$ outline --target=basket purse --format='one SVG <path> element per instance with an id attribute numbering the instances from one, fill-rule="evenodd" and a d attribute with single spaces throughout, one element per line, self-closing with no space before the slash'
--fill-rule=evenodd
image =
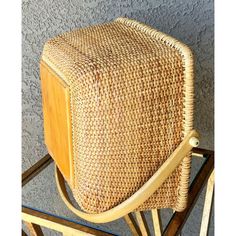
<path id="1" fill-rule="evenodd" d="M 46 42 L 43 51 L 40 65 L 43 105 L 45 141 L 48 151 L 56 163 L 56 175 L 60 193 L 67 206 L 80 216 L 86 219 L 96 222 L 105 222 L 115 219 L 135 210 L 145 210 L 163 208 L 171 208 L 178 212 L 186 208 L 190 171 L 191 147 L 198 144 L 198 135 L 193 129 L 193 63 L 192 54 L 189 48 L 175 39 L 167 35 L 136 21 L 124 18 L 119 18 L 112 22 L 88 27 L 64 33 Z M 73 208 L 67 195 L 64 178 L 70 187 L 75 199 L 83 211 Z M 173 157 L 175 161 L 169 160 Z"/>

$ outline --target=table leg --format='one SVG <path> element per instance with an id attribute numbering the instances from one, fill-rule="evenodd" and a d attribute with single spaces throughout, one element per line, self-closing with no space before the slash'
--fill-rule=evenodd
<path id="1" fill-rule="evenodd" d="M 26 222 L 24 222 L 29 231 L 30 235 L 31 236 L 43 236 L 43 233 L 41 227 L 38 225 L 28 222 L 24 221 Z"/>

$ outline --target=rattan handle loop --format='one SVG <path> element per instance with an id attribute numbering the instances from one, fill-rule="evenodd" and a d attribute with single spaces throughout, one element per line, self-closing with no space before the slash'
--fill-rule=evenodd
<path id="1" fill-rule="evenodd" d="M 152 195 L 162 184 L 176 168 L 180 163 L 183 159 L 191 151 L 192 147 L 190 140 L 193 136 L 194 137 L 198 138 L 198 134 L 194 129 L 188 133 L 184 139 L 171 155 L 146 183 L 136 192 L 131 196 L 123 202 L 111 209 L 101 213 L 93 214 L 86 213 L 79 210 L 74 207 L 68 195 L 66 188 L 64 179 L 62 175 L 57 167 L 55 169 L 55 174 L 58 190 L 63 200 L 69 209 L 77 215 L 82 218 L 88 221 L 96 223 L 103 223 L 112 221 L 124 216 L 136 209 Z"/>

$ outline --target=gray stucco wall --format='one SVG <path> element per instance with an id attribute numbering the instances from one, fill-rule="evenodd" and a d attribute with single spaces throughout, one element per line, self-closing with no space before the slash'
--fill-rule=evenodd
<path id="1" fill-rule="evenodd" d="M 40 85 L 39 72 L 39 61 L 44 43 L 50 38 L 65 31 L 94 24 L 110 21 L 120 16 L 124 16 L 132 18 L 145 23 L 173 36 L 182 41 L 191 47 L 195 55 L 195 96 L 196 100 L 195 105 L 195 128 L 201 132 L 201 146 L 207 148 L 213 149 L 214 111 L 214 103 L 213 98 L 214 86 L 214 17 L 213 0 L 161 0 L 157 1 L 153 0 L 78 0 L 70 0 L 66 1 L 60 0 L 23 0 L 22 5 L 22 159 L 22 169 L 25 170 L 42 157 L 47 152 L 43 141 L 43 128 Z M 24 193 L 24 196 L 30 198 L 30 194 Z"/>

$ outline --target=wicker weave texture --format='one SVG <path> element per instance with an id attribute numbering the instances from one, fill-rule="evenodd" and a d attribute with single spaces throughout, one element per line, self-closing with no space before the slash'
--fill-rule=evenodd
<path id="1" fill-rule="evenodd" d="M 70 87 L 71 113 L 74 172 L 74 186 L 71 186 L 74 196 L 81 208 L 88 212 L 101 212 L 116 206 L 130 196 L 142 186 L 164 162 L 179 144 L 187 132 L 192 129 L 193 119 L 193 79 L 192 58 L 190 50 L 184 45 L 171 37 L 138 22 L 123 18 L 119 18 L 113 22 L 68 32 L 50 40 L 45 45 L 42 60 L 50 66 Z M 190 156 L 188 156 L 155 194 L 139 207 L 139 211 L 156 208 L 172 208 L 178 211 L 183 210 L 186 205 L 190 168 Z"/>

